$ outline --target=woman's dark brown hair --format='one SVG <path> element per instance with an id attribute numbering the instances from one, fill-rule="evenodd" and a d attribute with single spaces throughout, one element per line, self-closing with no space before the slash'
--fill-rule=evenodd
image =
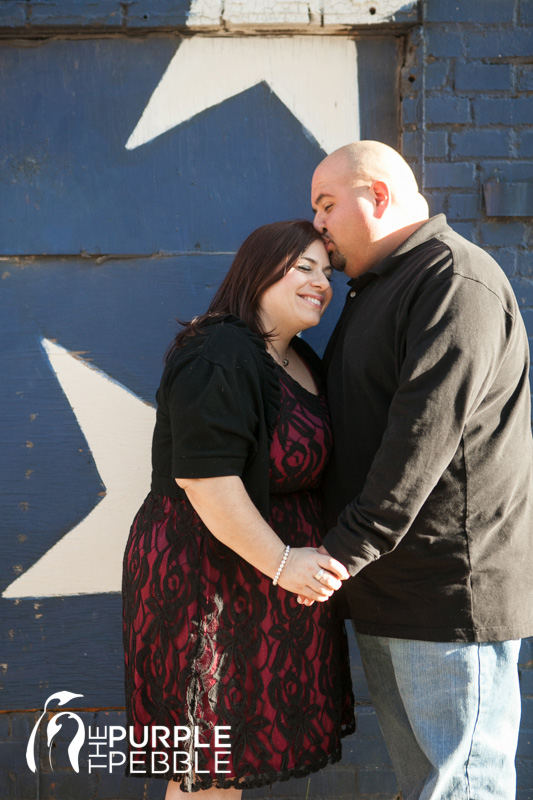
<path id="1" fill-rule="evenodd" d="M 180 323 L 185 327 L 176 337 L 167 354 L 167 360 L 174 350 L 182 346 L 188 337 L 198 332 L 204 322 L 225 314 L 232 314 L 243 320 L 252 331 L 265 339 L 269 338 L 269 332 L 262 330 L 260 318 L 260 299 L 265 290 L 282 278 L 299 257 L 314 241 L 321 240 L 321 236 L 313 227 L 311 222 L 304 220 L 295 220 L 268 224 L 260 227 L 250 234 L 240 247 L 229 270 L 205 314 L 187 323 Z"/>

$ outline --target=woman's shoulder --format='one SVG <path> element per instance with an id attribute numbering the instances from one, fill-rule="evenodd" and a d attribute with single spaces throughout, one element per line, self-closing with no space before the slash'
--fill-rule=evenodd
<path id="1" fill-rule="evenodd" d="M 160 388 L 161 397 L 172 391 L 172 387 L 178 385 L 187 386 L 191 396 L 211 382 L 214 378 L 233 388 L 243 403 L 246 396 L 256 402 L 259 396 L 266 402 L 265 415 L 269 429 L 273 427 L 279 408 L 281 392 L 275 363 L 268 353 L 263 339 L 251 331 L 243 321 L 231 315 L 227 315 L 219 319 L 212 318 L 171 354 L 164 371 Z"/>
<path id="2" fill-rule="evenodd" d="M 209 324 L 203 325 L 198 335 L 205 338 L 202 350 L 202 356 L 222 366 L 228 366 L 238 363 L 243 359 L 252 359 L 261 363 L 267 354 L 264 340 L 256 334 L 240 319 L 232 315 L 226 315 L 218 320 L 212 320 Z"/>
<path id="3" fill-rule="evenodd" d="M 269 359 L 263 339 L 251 331 L 243 321 L 232 315 L 224 315 L 203 320 L 201 326 L 177 348 L 171 353 L 164 372 L 168 375 L 189 368 L 197 358 L 230 371 L 248 365 L 252 368 L 268 367 Z"/>

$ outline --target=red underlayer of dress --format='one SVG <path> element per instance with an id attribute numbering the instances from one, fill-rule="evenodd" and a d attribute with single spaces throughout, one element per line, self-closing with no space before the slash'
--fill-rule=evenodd
<path id="1" fill-rule="evenodd" d="M 341 737 L 355 730 L 347 640 L 343 622 L 335 617 L 332 602 L 299 605 L 294 594 L 285 591 L 215 538 L 205 527 L 188 501 L 150 494 L 135 518 L 125 554 L 124 589 L 124 629 L 128 725 L 134 726 L 136 742 L 142 742 L 145 726 L 181 727 L 199 731 L 199 741 L 210 747 L 195 747 L 194 736 L 178 750 L 188 750 L 193 768 L 185 772 L 187 760 L 178 759 L 180 774 L 152 769 L 149 756 L 139 756 L 141 775 L 181 780 L 184 792 L 213 786 L 251 788 L 309 774 L 341 758 Z M 295 547 L 320 545 L 324 531 L 319 483 L 332 443 L 325 397 L 312 395 L 280 368 L 281 406 L 270 454 L 270 523 L 285 543 Z M 229 726 L 231 751 L 215 762 L 214 727 Z"/>

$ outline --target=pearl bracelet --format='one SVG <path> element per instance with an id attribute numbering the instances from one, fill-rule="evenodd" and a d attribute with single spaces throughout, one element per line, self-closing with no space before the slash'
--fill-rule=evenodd
<path id="1" fill-rule="evenodd" d="M 287 560 L 291 546 L 287 545 L 285 549 L 283 557 L 273 580 L 273 585 L 276 586 L 280 577 Z"/>

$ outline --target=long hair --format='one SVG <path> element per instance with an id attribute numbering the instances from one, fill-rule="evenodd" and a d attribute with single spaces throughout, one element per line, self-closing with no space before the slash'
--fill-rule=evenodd
<path id="1" fill-rule="evenodd" d="M 232 314 L 243 320 L 252 331 L 266 340 L 271 336 L 271 332 L 263 330 L 260 318 L 260 299 L 265 291 L 284 276 L 303 252 L 315 241 L 321 241 L 321 236 L 313 227 L 312 223 L 306 220 L 295 220 L 272 223 L 262 226 L 251 233 L 240 247 L 229 270 L 214 297 L 206 313 L 188 322 L 179 322 L 183 327 L 170 346 L 166 356 L 167 360 L 176 349 L 182 346 L 189 337 L 199 332 L 204 322 L 226 314 Z"/>

